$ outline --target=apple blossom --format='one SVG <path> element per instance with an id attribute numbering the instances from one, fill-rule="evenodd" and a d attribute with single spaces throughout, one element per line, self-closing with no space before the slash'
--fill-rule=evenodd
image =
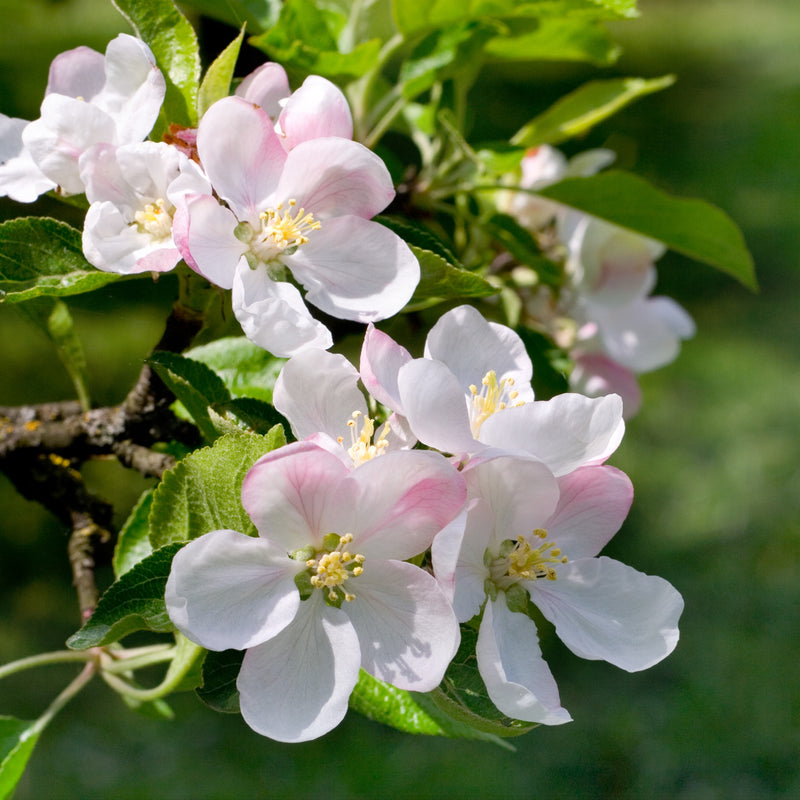
<path id="1" fill-rule="evenodd" d="M 56 188 L 56 184 L 44 175 L 35 163 L 30 153 L 24 145 L 22 139 L 22 132 L 29 121 L 0 114 L 0 196 L 6 196 L 18 202 L 28 203 L 33 202 L 42 194 Z"/>
<path id="2" fill-rule="evenodd" d="M 48 85 L 39 118 L 27 125 L 21 135 L 24 144 L 38 168 L 67 195 L 84 192 L 79 167 L 79 157 L 95 144 L 119 145 L 142 141 L 148 134 L 156 121 L 166 90 L 166 83 L 148 46 L 134 37 L 121 33 L 109 43 L 104 56 L 84 46 L 61 54 L 51 64 Z"/>
<path id="3" fill-rule="evenodd" d="M 507 715 L 529 721 L 556 725 L 571 719 L 561 706 L 556 683 L 541 655 L 535 622 L 528 616 L 528 600 L 555 626 L 557 635 L 575 654 L 588 659 L 603 659 L 630 672 L 645 669 L 666 657 L 678 643 L 678 620 L 684 604 L 679 593 L 664 579 L 646 575 L 610 558 L 597 555 L 621 526 L 632 501 L 632 488 L 627 475 L 609 466 L 586 466 L 556 480 L 541 462 L 502 457 L 474 461 L 465 471 L 471 500 L 464 531 L 451 526 L 436 537 L 432 550 L 435 572 L 453 602 L 458 621 L 466 621 L 482 613 L 476 652 L 478 667 L 494 705 Z"/>
<path id="4" fill-rule="evenodd" d="M 309 442 L 299 442 L 269 453 L 252 466 L 243 483 L 242 502 L 259 533 L 256 539 L 230 530 L 212 531 L 188 543 L 175 557 L 166 588 L 166 605 L 173 623 L 189 638 L 210 650 L 246 649 L 237 683 L 244 720 L 259 733 L 281 741 L 303 741 L 320 736 L 341 722 L 360 668 L 401 689 L 429 692 L 439 684 L 461 638 L 447 597 L 430 574 L 404 560 L 428 549 L 434 536 L 461 512 L 467 491 L 463 477 L 436 453 L 417 451 L 391 453 L 350 470 L 336 456 Z"/>
<path id="5" fill-rule="evenodd" d="M 399 311 L 410 298 L 419 280 L 419 264 L 406 244 L 393 232 L 369 219 L 387 205 L 394 195 L 390 175 L 380 158 L 356 142 L 337 137 L 325 137 L 302 142 L 286 153 L 265 112 L 238 97 L 220 99 L 205 113 L 198 130 L 197 144 L 200 160 L 219 199 L 209 194 L 188 198 L 185 212 L 176 213 L 176 241 L 188 265 L 222 288 L 233 288 L 233 310 L 248 337 L 277 356 L 289 356 L 305 347 L 328 348 L 332 343 L 328 329 L 311 317 L 296 286 L 288 281 L 288 273 L 306 289 L 306 300 L 332 316 L 364 322 L 382 319 Z"/>
<path id="6" fill-rule="evenodd" d="M 172 269 L 182 258 L 172 239 L 172 223 L 176 205 L 184 195 L 210 191 L 210 185 L 199 167 L 177 148 L 167 144 L 146 141 L 117 148 L 110 145 L 96 145 L 80 157 L 80 173 L 91 205 L 84 220 L 83 247 L 87 260 L 101 270 L 129 274 L 147 271 L 160 272 Z"/>

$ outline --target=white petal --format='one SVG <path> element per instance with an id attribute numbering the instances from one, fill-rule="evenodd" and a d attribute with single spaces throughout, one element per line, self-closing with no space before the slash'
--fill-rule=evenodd
<path id="1" fill-rule="evenodd" d="M 535 624 L 530 618 L 521 613 L 508 611 L 504 594 L 500 593 L 497 600 L 488 602 L 481 623 L 476 650 L 478 666 L 490 698 L 500 711 L 513 718 L 531 722 L 554 725 L 572 721 L 569 713 L 561 706 L 557 686 L 548 666 L 542 657 Z"/>
<path id="2" fill-rule="evenodd" d="M 302 567 L 264 539 L 255 539 L 231 530 L 222 530 L 206 534 L 190 542 L 175 555 L 166 588 L 166 604 L 171 620 L 188 638 L 211 650 L 244 649 L 271 639 L 292 621 L 299 605 L 299 596 L 293 577 Z"/>
<path id="3" fill-rule="evenodd" d="M 290 357 L 306 348 L 317 348 L 326 349 L 332 346 L 332 338 L 328 329 L 311 316 L 299 292 L 291 283 L 271 281 L 264 267 L 253 270 L 249 268 L 246 259 L 242 258 L 237 267 L 233 278 L 232 305 L 234 314 L 239 322 L 245 335 L 252 341 L 278 357 Z"/>
<path id="4" fill-rule="evenodd" d="M 426 692 L 437 688 L 459 644 L 460 632 L 451 607 L 434 578 L 421 569 L 405 562 L 369 560 L 364 563 L 364 574 L 347 582 L 356 598 L 342 605 L 357 632 L 361 649 L 361 667 L 376 677 L 401 689 Z"/>
<path id="5" fill-rule="evenodd" d="M 242 717 L 253 730 L 278 741 L 291 742 L 307 741 L 319 737 L 339 724 L 347 712 L 349 697 L 358 679 L 360 657 L 358 637 L 343 611 L 327 606 L 313 597 L 302 604 L 293 623 L 274 639 L 246 652 L 237 682 Z"/>
<path id="6" fill-rule="evenodd" d="M 276 381 L 273 394 L 273 404 L 291 423 L 293 433 L 299 440 L 323 431 L 334 438 L 343 437 L 345 447 L 349 446 L 351 429 L 347 424 L 352 418 L 353 412 L 358 411 L 363 419 L 367 412 L 365 399 L 358 387 L 359 374 L 344 356 L 317 349 L 308 349 L 290 359 L 284 366 Z"/>
<path id="7" fill-rule="evenodd" d="M 601 352 L 583 352 L 573 354 L 575 362 L 574 367 L 569 376 L 570 390 L 591 397 L 597 397 L 617 393 L 623 400 L 623 418 L 628 420 L 637 414 L 642 404 L 642 393 L 634 373 L 606 356 Z"/>
<path id="8" fill-rule="evenodd" d="M 376 329 L 370 322 L 368 326 L 361 352 L 360 367 L 361 378 L 368 392 L 379 402 L 402 415 L 402 405 L 397 384 L 399 369 L 405 364 L 411 361 L 412 357 L 408 350 L 395 342 L 386 334 Z"/>
<path id="9" fill-rule="evenodd" d="M 81 46 L 61 53 L 54 58 L 49 68 L 48 81 L 45 94 L 56 93 L 76 98 L 81 96 L 86 100 L 90 100 L 100 92 L 105 82 L 104 61 L 104 55 L 86 46 Z"/>
<path id="10" fill-rule="evenodd" d="M 279 117 L 278 124 L 285 138 L 284 142 L 287 149 L 291 149 L 304 141 L 329 136 L 353 139 L 353 123 L 348 103 L 343 93 L 337 86 L 326 79 L 315 75 L 308 76 L 302 86 L 289 97 Z"/>
<path id="11" fill-rule="evenodd" d="M 533 393 L 531 389 L 532 365 L 521 338 L 509 327 L 488 321 L 472 306 L 463 305 L 449 311 L 440 318 L 428 334 L 425 347 L 425 356 L 445 363 L 455 375 L 464 391 L 472 384 L 479 386 L 487 372 L 494 371 L 499 379 L 508 378 L 514 380 L 514 387 L 519 393 L 519 400 L 526 402 L 533 400 Z"/>
<path id="12" fill-rule="evenodd" d="M 405 242 L 388 228 L 357 216 L 347 215 L 324 220 L 321 229 L 310 233 L 309 241 L 283 260 L 306 290 L 306 300 L 332 316 L 364 322 L 372 322 L 392 316 L 403 308 L 411 297 L 419 281 L 419 263 Z"/>
<path id="13" fill-rule="evenodd" d="M 628 671 L 638 671 L 652 666 L 672 652 L 679 638 L 678 621 L 683 608 L 682 596 L 663 578 L 647 575 L 617 561 L 604 557 L 594 559 L 582 559 L 558 567 L 556 581 L 525 582 L 532 600 L 555 626 L 557 634 L 574 653 L 586 659 L 602 659 Z"/>
<path id="14" fill-rule="evenodd" d="M 55 188 L 55 183 L 44 175 L 34 161 L 30 153 L 24 145 L 22 139 L 22 132 L 29 123 L 24 119 L 12 118 L 0 113 L 0 196 L 7 196 L 18 202 L 32 203 L 42 194 Z"/>
<path id="15" fill-rule="evenodd" d="M 280 101 L 290 96 L 290 88 L 285 69 L 275 62 L 268 62 L 260 66 L 244 78 L 237 88 L 235 94 L 251 103 L 261 106 L 272 120 L 277 120 L 281 110 Z"/>
<path id="16" fill-rule="evenodd" d="M 539 401 L 495 413 L 483 423 L 480 436 L 482 443 L 513 452 L 526 453 L 545 463 L 557 477 L 582 466 L 600 463 L 609 457 L 618 446 L 624 433 L 621 399 L 615 394 L 600 398 L 587 398 L 579 394 L 565 393 L 546 401 Z"/>

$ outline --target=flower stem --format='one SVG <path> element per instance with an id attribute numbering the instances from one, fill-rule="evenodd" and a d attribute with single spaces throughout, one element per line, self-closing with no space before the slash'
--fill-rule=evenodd
<path id="1" fill-rule="evenodd" d="M 28 657 L 0 666 L 0 679 L 33 667 L 59 663 L 84 662 L 94 661 L 96 657 L 95 653 L 91 651 L 78 651 L 65 650 L 46 653 Z"/>

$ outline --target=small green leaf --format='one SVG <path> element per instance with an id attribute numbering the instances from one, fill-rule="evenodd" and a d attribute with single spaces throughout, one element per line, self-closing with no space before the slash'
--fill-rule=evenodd
<path id="1" fill-rule="evenodd" d="M 757 288 L 753 261 L 738 227 L 723 211 L 705 201 L 673 197 L 657 189 L 641 178 L 625 172 L 612 170 L 591 177 L 566 179 L 536 192 L 537 194 L 662 242 L 668 247 L 691 258 L 711 265 L 731 275 L 751 289 Z"/>
<path id="2" fill-rule="evenodd" d="M 155 549 L 169 543 L 187 541 L 211 531 L 223 529 L 237 530 L 246 534 L 255 534 L 255 529 L 241 504 L 241 491 L 242 481 L 252 465 L 263 455 L 285 444 L 283 429 L 277 425 L 265 436 L 243 433 L 224 435 L 211 446 L 193 452 L 165 474 L 162 481 L 155 490 L 149 522 L 151 543 Z"/>
<path id="3" fill-rule="evenodd" d="M 206 72 L 199 89 L 197 102 L 198 112 L 198 118 L 202 118 L 206 111 L 213 103 L 229 94 L 236 64 L 244 37 L 245 29 L 244 24 L 239 34 L 222 52 L 212 63 Z"/>
<path id="4" fill-rule="evenodd" d="M 279 14 L 282 0 L 226 0 L 222 3 L 218 0 L 182 0 L 181 6 L 193 9 L 204 16 L 224 22 L 239 29 L 245 23 L 249 31 L 259 33 L 272 27 L 277 21 Z"/>
<path id="5" fill-rule="evenodd" d="M 165 99 L 159 119 L 157 135 L 163 132 L 170 123 L 193 127 L 197 124 L 197 100 L 200 77 L 200 62 L 197 38 L 191 25 L 171 0 L 112 0 L 113 4 L 126 19 L 140 38 L 149 45 L 166 80 L 167 87 Z"/>
<path id="6" fill-rule="evenodd" d="M 275 357 L 243 336 L 222 338 L 208 344 L 196 347 L 186 352 L 187 357 L 205 364 L 218 374 L 234 397 L 248 396 L 271 403 L 273 390 L 276 379 L 286 360 Z"/>
<path id="7" fill-rule="evenodd" d="M 266 434 L 277 425 L 281 425 L 286 431 L 290 427 L 288 421 L 271 405 L 262 400 L 247 397 L 233 399 L 223 404 L 215 406 L 216 411 L 233 415 L 252 431 L 259 434 Z"/>
<path id="8" fill-rule="evenodd" d="M 496 294 L 498 289 L 477 274 L 454 266 L 434 252 L 409 245 L 420 264 L 421 279 L 409 304 L 427 303 L 431 300 L 442 300 L 464 298 L 479 298 Z"/>
<path id="9" fill-rule="evenodd" d="M 545 257 L 542 253 L 533 236 L 512 217 L 506 214 L 497 213 L 489 217 L 483 224 L 484 229 L 502 244 L 517 261 L 533 269 L 537 274 L 541 282 L 556 287 L 560 286 L 562 281 L 562 270 L 558 265 Z"/>
<path id="10" fill-rule="evenodd" d="M 37 722 L 23 721 L 7 716 L 0 716 L 0 800 L 10 797 L 23 773 L 40 733 L 36 728 Z"/>
<path id="11" fill-rule="evenodd" d="M 202 686 L 195 690 L 199 698 L 211 708 L 222 713 L 239 713 L 239 694 L 236 687 L 236 683 L 245 651 L 233 650 L 228 650 L 219 652 L 209 651 L 202 666 Z"/>
<path id="12" fill-rule="evenodd" d="M 120 279 L 120 275 L 98 271 L 86 261 L 82 251 L 81 232 L 65 223 L 47 217 L 29 217 L 10 220 L 0 224 L 0 301 L 18 303 L 44 296 L 54 297 L 78 294 L 95 290 Z"/>
<path id="13" fill-rule="evenodd" d="M 404 218 L 384 215 L 375 216 L 375 221 L 380 223 L 389 228 L 402 238 L 409 244 L 425 250 L 430 250 L 454 266 L 464 269 L 446 243 L 436 236 L 426 227 Z"/>
<path id="14" fill-rule="evenodd" d="M 153 499 L 153 490 L 147 490 L 140 497 L 120 531 L 113 555 L 113 566 L 115 575 L 117 579 L 153 552 L 149 539 L 149 526 L 148 521 Z"/>
<path id="15" fill-rule="evenodd" d="M 165 608 L 164 593 L 173 557 L 181 547 L 183 543 L 173 543 L 154 552 L 120 577 L 101 597 L 92 616 L 85 625 L 67 640 L 67 646 L 73 649 L 83 649 L 110 644 L 135 631 L 144 629 L 160 632 L 167 632 L 175 630 Z"/>
<path id="16" fill-rule="evenodd" d="M 214 441 L 218 436 L 218 431 L 209 413 L 209 407 L 219 403 L 223 404 L 230 400 L 230 394 L 223 382 L 215 372 L 201 362 L 171 352 L 157 351 L 148 358 L 148 362 L 167 386 L 184 406 L 207 441 Z"/>
<path id="17" fill-rule="evenodd" d="M 511 145 L 528 148 L 543 144 L 556 144 L 573 137 L 584 135 L 590 128 L 606 119 L 637 99 L 669 87 L 676 81 L 673 75 L 667 75 L 657 79 L 623 78 L 590 81 L 562 98 L 542 114 L 526 124 L 511 139 Z"/>

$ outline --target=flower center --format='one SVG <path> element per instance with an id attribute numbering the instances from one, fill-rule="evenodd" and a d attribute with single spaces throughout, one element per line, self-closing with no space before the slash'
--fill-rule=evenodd
<path id="1" fill-rule="evenodd" d="M 478 438 L 482 424 L 493 414 L 508 407 L 524 405 L 524 401 L 518 401 L 518 393 L 514 388 L 514 379 L 510 377 L 498 381 L 495 370 L 489 370 L 482 379 L 480 391 L 474 384 L 469 386 L 471 401 L 469 405 L 470 424 L 472 432 L 474 438 Z"/>
<path id="2" fill-rule="evenodd" d="M 134 214 L 134 222 L 140 233 L 145 233 L 151 236 L 158 243 L 172 236 L 172 211 L 165 209 L 165 201 L 162 197 L 153 203 L 149 203 Z"/>
<path id="3" fill-rule="evenodd" d="M 310 582 L 313 587 L 327 591 L 326 600 L 329 604 L 339 606 L 343 600 L 349 602 L 356 596 L 346 590 L 344 585 L 348 579 L 359 576 L 363 571 L 364 556 L 360 554 L 352 554 L 345 548 L 352 542 L 353 536 L 350 532 L 342 536 L 330 532 L 323 539 L 323 550 L 307 560 L 306 564 L 310 572 Z M 341 587 L 341 594 L 337 591 Z"/>
<path id="4" fill-rule="evenodd" d="M 289 255 L 299 246 L 308 242 L 308 232 L 321 229 L 321 223 L 315 219 L 312 213 L 306 213 L 304 208 L 295 209 L 297 202 L 292 198 L 288 202 L 288 208 L 284 208 L 283 201 L 273 208 L 269 208 L 260 213 L 261 230 L 255 233 L 250 243 L 250 248 L 261 262 L 268 263 L 284 254 Z"/>
<path id="5" fill-rule="evenodd" d="M 390 428 L 388 421 L 384 426 L 377 440 L 373 442 L 374 431 L 374 420 L 368 417 L 364 417 L 360 411 L 354 411 L 346 424 L 350 430 L 351 445 L 347 452 L 356 467 L 381 455 L 385 452 L 389 445 L 387 438 Z M 363 417 L 360 433 L 358 429 L 358 420 Z M 338 444 L 343 444 L 343 437 L 337 437 Z"/>
<path id="6" fill-rule="evenodd" d="M 506 539 L 501 545 L 499 555 L 495 558 L 487 552 L 487 558 L 491 581 L 500 589 L 505 589 L 521 581 L 529 581 L 543 578 L 556 581 L 557 575 L 556 569 L 551 565 L 567 563 L 567 559 L 553 541 L 548 541 L 548 531 L 538 528 L 531 533 L 532 543 L 523 536 L 518 536 L 516 540 Z"/>

